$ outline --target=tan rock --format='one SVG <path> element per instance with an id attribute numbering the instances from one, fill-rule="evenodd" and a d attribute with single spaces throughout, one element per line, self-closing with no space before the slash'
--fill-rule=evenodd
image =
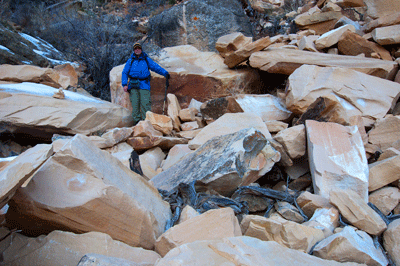
<path id="1" fill-rule="evenodd" d="M 378 146 L 382 150 L 389 149 L 387 148 L 393 147 L 394 143 L 400 140 L 400 116 L 387 116 L 376 121 L 373 128 L 368 132 L 368 138 L 370 143 Z"/>
<path id="2" fill-rule="evenodd" d="M 157 170 L 161 165 L 162 162 L 166 155 L 164 153 L 161 148 L 157 147 L 150 149 L 143 153 L 143 154 L 139 155 L 140 165 L 143 172 L 144 176 L 150 179 L 156 175 L 158 174 Z"/>
<path id="3" fill-rule="evenodd" d="M 0 172 L 0 208 L 3 208 L 7 203 L 13 196 L 17 189 L 29 179 L 30 179 L 37 169 L 51 156 L 53 152 L 52 145 L 46 144 L 39 144 L 34 147 L 27 150 L 21 154 L 16 158 L 2 168 Z"/>
<path id="4" fill-rule="evenodd" d="M 154 128 L 155 129 L 161 132 L 165 135 L 168 135 L 172 133 L 173 127 L 172 119 L 171 118 L 167 116 L 154 113 L 150 111 L 149 110 L 146 114 L 146 120 L 150 121 Z"/>
<path id="5" fill-rule="evenodd" d="M 369 191 L 374 191 L 387 185 L 395 181 L 400 179 L 399 166 L 400 168 L 400 155 L 392 157 L 379 161 L 369 164 L 369 185 L 368 187 Z"/>
<path id="6" fill-rule="evenodd" d="M 323 49 L 328 48 L 338 43 L 339 40 L 344 33 L 348 31 L 355 32 L 356 28 L 352 25 L 345 25 L 330 31 L 324 34 L 318 38 L 315 42 L 315 46 L 318 50 L 322 50 Z"/>
<path id="7" fill-rule="evenodd" d="M 158 238 L 155 247 L 156 252 L 163 256 L 165 256 L 170 250 L 183 244 L 190 243 L 199 240 L 213 240 L 242 235 L 238 221 L 234 214 L 233 209 L 228 207 L 220 209 L 210 210 L 198 216 L 176 225 L 168 230 Z"/>
<path id="8" fill-rule="evenodd" d="M 317 35 L 312 35 L 310 36 L 303 36 L 300 41 L 298 45 L 299 49 L 302 50 L 315 52 L 319 52 L 318 51 L 315 45 L 315 41 L 321 36 Z"/>
<path id="9" fill-rule="evenodd" d="M 299 15 L 295 18 L 295 23 L 302 29 L 306 26 L 323 22 L 330 21 L 332 20 L 336 22 L 342 15 L 339 11 L 334 11 L 322 12 L 316 7 L 313 8 L 309 10 L 309 11 Z"/>
<path id="10" fill-rule="evenodd" d="M 400 42 L 400 25 L 394 25 L 390 26 L 377 28 L 372 31 L 372 36 L 375 41 L 379 44 L 382 45 L 388 45 L 399 44 Z"/>
<path id="11" fill-rule="evenodd" d="M 168 116 L 172 119 L 173 129 L 177 131 L 181 131 L 180 130 L 181 123 L 179 117 L 179 113 L 181 109 L 180 105 L 177 98 L 174 94 L 169 94 L 171 93 L 167 94 L 168 109 L 167 112 Z"/>
<path id="12" fill-rule="evenodd" d="M 91 136 L 89 137 L 96 146 L 102 149 L 111 147 L 115 145 L 128 139 L 132 134 L 134 130 L 133 128 L 129 127 L 125 127 L 123 128 L 116 128 L 109 130 L 105 133 L 100 136 L 102 137 Z"/>
<path id="13" fill-rule="evenodd" d="M 13 212 L 8 211 L 7 219 L 17 227 L 27 231 L 34 229 L 37 234 L 43 234 L 58 228 L 80 233 L 84 232 L 95 231 L 107 233 L 114 239 L 133 246 L 140 246 L 149 249 L 153 248 L 156 239 L 164 230 L 165 224 L 171 216 L 169 204 L 162 200 L 157 190 L 147 182 L 144 178 L 122 165 L 122 163 L 107 152 L 101 150 L 92 144 L 88 138 L 81 135 L 76 135 L 58 152 L 45 162 L 25 188 L 20 188 L 13 198 Z M 27 217 L 26 220 L 20 220 L 21 216 Z"/>
<path id="14" fill-rule="evenodd" d="M 305 64 L 329 67 L 342 67 L 348 69 L 356 70 L 360 72 L 386 79 L 392 80 L 397 72 L 398 65 L 394 62 L 392 62 L 369 58 L 361 58 L 352 56 L 317 53 L 306 51 L 296 50 L 290 49 L 268 48 L 262 51 L 253 53 L 250 58 L 250 66 L 272 73 L 276 73 L 288 75 L 292 74 L 296 69 Z"/>
<path id="15" fill-rule="evenodd" d="M 334 3 L 339 6 L 343 8 L 354 7 L 361 7 L 365 6 L 364 1 L 362 0 L 331 0 L 332 3 Z"/>
<path id="16" fill-rule="evenodd" d="M 179 112 L 179 118 L 184 122 L 190 122 L 195 121 L 195 117 L 198 112 L 198 110 L 196 108 L 192 107 L 193 108 L 189 108 L 181 109 Z"/>
<path id="17" fill-rule="evenodd" d="M 21 82 L 29 82 L 38 83 L 53 87 L 58 89 L 62 86 L 57 82 L 58 78 L 57 72 L 52 69 L 48 68 L 42 68 L 37 66 L 27 65 L 14 65 L 2 64 L 0 67 L 0 80 L 4 81 Z"/>
<path id="18" fill-rule="evenodd" d="M 227 238 L 220 240 L 202 241 L 198 241 L 186 244 L 176 248 L 155 264 L 157 266 L 175 265 L 173 266 L 196 265 L 200 260 L 203 265 L 228 265 L 234 263 L 238 265 L 248 266 L 261 265 L 271 265 L 290 266 L 294 265 L 303 266 L 309 265 L 330 266 L 360 265 L 355 263 L 339 263 L 334 261 L 321 259 L 293 249 L 287 248 L 273 241 L 266 242 L 252 237 L 243 236 L 239 237 Z"/>
<path id="19" fill-rule="evenodd" d="M 119 241 L 112 239 L 109 235 L 98 232 L 92 232 L 81 234 L 76 234 L 68 232 L 58 231 L 52 231 L 48 236 L 43 235 L 36 238 L 28 238 L 21 235 L 17 234 L 4 240 L 8 244 L 6 249 L 3 253 L 3 263 L 10 265 L 30 266 L 34 265 L 51 266 L 77 265 L 82 257 L 86 254 L 93 253 L 104 255 L 126 260 L 136 264 L 133 265 L 145 265 L 149 266 L 154 264 L 160 257 L 156 252 L 150 250 L 146 250 L 142 248 L 132 247 Z"/>
<path id="20" fill-rule="evenodd" d="M 157 130 L 155 130 L 153 126 L 149 120 L 145 120 L 143 121 L 139 121 L 139 123 L 133 128 L 134 130 L 133 136 L 136 137 L 152 137 L 163 136 L 163 133 Z"/>
<path id="21" fill-rule="evenodd" d="M 236 113 L 243 112 L 243 110 L 234 97 L 230 96 L 227 96 L 209 100 L 201 105 L 200 109 L 202 117 L 208 122 L 212 122 L 220 117 L 226 113 Z"/>
<path id="22" fill-rule="evenodd" d="M 306 220 L 301 215 L 297 208 L 290 204 L 290 203 L 282 201 L 279 201 L 274 204 L 274 206 L 276 211 L 284 218 L 289 221 L 297 222 L 298 223 L 302 223 Z"/>
<path id="23" fill-rule="evenodd" d="M 260 116 L 263 121 L 267 121 L 276 120 L 285 121 L 289 119 L 293 114 L 288 110 L 286 108 L 285 104 L 283 100 L 275 96 L 267 94 L 265 95 L 243 94 L 235 96 L 236 101 L 240 106 L 244 112 L 256 114 Z"/>
<path id="24" fill-rule="evenodd" d="M 60 78 L 56 81 L 62 86 L 63 89 L 67 89 L 70 85 L 71 86 L 76 88 L 78 85 L 78 77 L 77 73 L 75 69 L 72 65 L 67 63 L 68 64 L 58 65 L 54 67 L 54 72 L 55 70 L 59 77 Z"/>
<path id="25" fill-rule="evenodd" d="M 162 149 L 168 150 L 172 148 L 174 146 L 178 144 L 187 144 L 189 140 L 186 138 L 174 137 L 154 136 L 152 137 L 134 137 L 130 138 L 126 141 L 129 145 L 133 147 L 135 151 L 142 152 L 142 151 L 150 149 L 154 147 L 159 147 Z"/>
<path id="26" fill-rule="evenodd" d="M 183 157 L 192 151 L 193 150 L 189 149 L 188 145 L 184 144 L 177 144 L 169 150 L 167 157 L 163 163 L 162 164 L 162 169 L 165 170 L 169 168 L 177 162 Z"/>
<path id="27" fill-rule="evenodd" d="M 320 208 L 316 209 L 312 217 L 307 221 L 303 223 L 303 225 L 312 227 L 323 230 L 325 235 L 325 237 L 327 237 L 333 234 L 334 230 L 339 226 L 339 212 L 336 208 L 332 207 L 330 208 Z"/>
<path id="28" fill-rule="evenodd" d="M 356 56 L 363 53 L 367 57 L 372 57 L 372 53 L 377 53 L 382 60 L 387 60 L 392 61 L 392 57 L 390 53 L 384 48 L 378 44 L 374 42 L 369 41 L 356 33 L 349 31 L 345 31 L 341 36 L 338 42 L 338 48 L 341 54 L 347 55 L 351 55 Z"/>
<path id="29" fill-rule="evenodd" d="M 274 136 L 274 139 L 283 145 L 284 147 L 291 159 L 294 159 L 302 157 L 306 152 L 306 139 L 305 126 L 303 125 L 296 125 L 298 126 L 293 126 L 281 131 Z"/>
<path id="30" fill-rule="evenodd" d="M 387 148 L 389 149 L 385 149 L 380 155 L 378 159 L 378 161 L 381 161 L 385 159 L 399 155 L 400 155 L 400 151 L 394 148 Z"/>
<path id="31" fill-rule="evenodd" d="M 272 133 L 277 133 L 287 128 L 288 128 L 288 124 L 284 122 L 280 121 L 272 120 L 268 121 L 265 121 L 265 123 L 269 132 Z"/>
<path id="32" fill-rule="evenodd" d="M 375 28 L 388 26 L 400 24 L 400 11 L 398 12 L 389 14 L 378 18 L 367 23 L 364 28 L 364 31 L 368 33 L 375 29 Z"/>
<path id="33" fill-rule="evenodd" d="M 162 190 L 171 191 L 179 186 L 180 183 L 188 184 L 194 181 L 208 189 L 213 189 L 223 195 L 229 195 L 235 191 L 238 186 L 245 186 L 254 182 L 260 177 L 267 173 L 280 158 L 280 154 L 273 148 L 261 132 L 253 128 L 246 128 L 234 133 L 215 137 L 211 139 L 193 152 L 187 155 L 171 167 L 151 179 L 155 187 Z"/>
<path id="34" fill-rule="evenodd" d="M 375 0 L 364 0 L 364 2 L 367 7 L 367 15 L 374 19 L 386 16 L 395 13 L 400 12 L 400 4 L 398 1 L 394 0 L 390 0 L 382 2 L 383 1 Z"/>
<path id="35" fill-rule="evenodd" d="M 176 134 L 178 137 L 186 139 L 188 141 L 192 139 L 197 136 L 197 135 L 201 130 L 201 128 L 195 130 L 185 131 L 177 132 L 177 134 Z"/>
<path id="36" fill-rule="evenodd" d="M 347 188 L 352 190 L 367 203 L 368 201 L 368 166 L 363 143 L 356 126 L 348 127 L 333 123 L 329 123 L 306 120 L 306 127 L 310 168 L 313 179 L 314 193 L 329 199 L 331 192 L 341 188 Z"/>
<path id="37" fill-rule="evenodd" d="M 372 235 L 380 235 L 387 228 L 386 224 L 378 214 L 356 193 L 352 190 L 346 189 L 338 189 L 330 192 L 330 203 L 337 207 L 339 211 L 343 216 L 347 220 L 353 225 L 358 228 Z"/>
<path id="38" fill-rule="evenodd" d="M 58 99 L 65 99 L 65 95 L 62 89 L 61 88 L 56 92 L 54 93 L 52 97 Z"/>
<path id="39" fill-rule="evenodd" d="M 305 191 L 299 196 L 296 200 L 298 204 L 301 208 L 305 215 L 306 215 L 310 218 L 313 216 L 315 211 L 322 208 L 329 209 L 333 207 L 326 198 L 323 197 L 318 195 L 313 194 L 309 192 Z"/>
<path id="40" fill-rule="evenodd" d="M 315 244 L 324 238 L 322 230 L 302 225 L 295 222 L 287 221 L 281 221 L 254 215 L 247 215 L 243 220 L 241 224 L 243 235 L 253 237 L 265 241 L 274 241 L 286 247 L 307 253 L 313 246 Z"/>
<path id="41" fill-rule="evenodd" d="M 183 209 L 180 216 L 178 223 L 182 223 L 192 218 L 196 217 L 200 215 L 201 214 L 194 209 L 194 208 L 189 205 L 186 205 Z"/>
<path id="42" fill-rule="evenodd" d="M 286 167 L 289 167 L 294 165 L 293 161 L 290 157 L 285 149 L 282 144 L 281 144 L 277 141 L 273 139 L 270 140 L 271 145 L 274 149 L 280 153 L 281 157 L 279 164 L 281 164 Z"/>
<path id="43" fill-rule="evenodd" d="M 197 122 L 195 121 L 191 122 L 186 122 L 182 124 L 181 125 L 182 131 L 186 131 L 199 129 L 199 126 Z"/>
<path id="44" fill-rule="evenodd" d="M 286 105 L 289 110 L 296 114 L 302 114 L 319 97 L 331 94 L 337 98 L 341 104 L 347 111 L 347 116 L 350 117 L 358 115 L 362 115 L 365 126 L 370 126 L 374 121 L 385 116 L 389 110 L 393 108 L 400 94 L 400 88 L 399 84 L 368 75 L 349 69 L 333 67 L 328 67 L 308 66 L 304 65 L 298 69 L 289 77 L 287 90 Z M 377 90 L 378 86 L 381 89 Z"/>
<path id="45" fill-rule="evenodd" d="M 385 187 L 371 193 L 369 196 L 369 202 L 375 205 L 385 216 L 387 215 L 399 204 L 400 200 L 400 192 L 399 188 L 395 187 Z"/>
<path id="46" fill-rule="evenodd" d="M 388 261 L 381 249 L 378 248 L 374 245 L 373 240 L 368 234 L 362 231 L 355 231 L 351 226 L 347 226 L 339 233 L 337 233 L 323 240 L 317 244 L 313 251 L 313 255 L 324 259 L 337 261 L 340 262 L 355 262 L 370 265 L 388 265 Z"/>
<path id="47" fill-rule="evenodd" d="M 389 224 L 388 229 L 384 232 L 383 239 L 385 249 L 389 254 L 395 264 L 398 265 L 400 264 L 400 241 L 399 243 L 400 237 L 400 220 L 398 219 Z"/>
<path id="48" fill-rule="evenodd" d="M 269 37 L 268 36 L 257 40 L 242 47 L 237 50 L 226 57 L 225 58 L 224 63 L 230 68 L 232 68 L 245 61 L 249 58 L 252 53 L 263 50 L 267 47 L 272 44 L 272 43 Z"/>
<path id="49" fill-rule="evenodd" d="M 252 42 L 252 38 L 244 36 L 241 32 L 236 32 L 222 36 L 216 41 L 215 46 L 216 49 L 224 59 L 227 56 L 236 51 L 242 47 Z"/>
<path id="50" fill-rule="evenodd" d="M 106 130 L 118 127 L 128 127 L 132 125 L 132 119 L 131 114 L 125 108 L 93 97 L 84 96 L 64 89 L 65 99 L 61 101 L 52 97 L 57 90 L 51 87 L 40 84 L 26 83 L 18 84 L 0 84 L 0 122 L 4 124 L 4 129 L 14 133 L 15 130 L 24 128 L 36 137 L 50 140 L 54 133 L 68 135 L 81 134 L 88 135 L 106 131 Z M 35 131 L 31 130 L 35 127 Z"/>
<path id="51" fill-rule="evenodd" d="M 254 128 L 260 131 L 264 135 L 267 140 L 272 138 L 265 124 L 259 116 L 255 114 L 247 113 L 228 113 L 217 119 L 217 120 L 203 128 L 195 137 L 195 138 L 189 141 L 189 146 L 191 149 L 195 149 L 199 147 L 209 140 L 214 137 L 232 133 L 236 132 L 242 129 L 249 128 Z"/>

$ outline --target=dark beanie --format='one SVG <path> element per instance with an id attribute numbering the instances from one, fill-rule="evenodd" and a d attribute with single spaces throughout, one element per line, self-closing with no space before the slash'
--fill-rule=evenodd
<path id="1" fill-rule="evenodd" d="M 133 49 L 139 48 L 142 49 L 142 47 L 140 43 L 135 43 L 133 47 Z"/>

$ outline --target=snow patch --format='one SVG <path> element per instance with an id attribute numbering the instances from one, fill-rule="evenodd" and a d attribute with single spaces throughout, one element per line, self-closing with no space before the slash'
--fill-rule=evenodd
<path id="1" fill-rule="evenodd" d="M 0 49 L 3 50 L 4 50 L 12 54 L 16 54 L 14 53 L 6 47 L 2 45 L 0 45 Z"/>
<path id="2" fill-rule="evenodd" d="M 41 84 L 26 82 L 16 84 L 0 84 L 0 90 L 13 92 L 20 93 L 25 93 L 43 96 L 47 96 L 52 97 L 56 91 L 58 93 L 58 89 L 45 85 Z M 65 99 L 71 100 L 73 101 L 88 102 L 103 103 L 103 101 L 99 100 L 77 93 L 65 90 L 64 91 Z"/>

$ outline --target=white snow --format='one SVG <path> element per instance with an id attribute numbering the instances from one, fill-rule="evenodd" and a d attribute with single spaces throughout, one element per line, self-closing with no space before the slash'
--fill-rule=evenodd
<path id="1" fill-rule="evenodd" d="M 0 49 L 4 50 L 12 54 L 15 54 L 13 52 L 6 47 L 1 45 L 0 44 Z"/>
<path id="2" fill-rule="evenodd" d="M 21 93 L 26 93 L 44 96 L 48 96 L 52 97 L 55 92 L 58 92 L 58 89 L 45 85 L 41 84 L 26 82 L 16 84 L 0 84 L 0 90 Z M 93 98 L 77 93 L 65 90 L 64 89 L 65 99 L 74 101 L 89 102 L 104 103 L 104 101 Z"/>

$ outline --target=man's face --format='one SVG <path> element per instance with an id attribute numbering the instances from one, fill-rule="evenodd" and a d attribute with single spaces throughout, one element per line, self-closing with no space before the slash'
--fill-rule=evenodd
<path id="1" fill-rule="evenodd" d="M 142 49 L 137 47 L 137 48 L 134 49 L 134 53 L 137 55 L 140 55 L 142 53 Z"/>

